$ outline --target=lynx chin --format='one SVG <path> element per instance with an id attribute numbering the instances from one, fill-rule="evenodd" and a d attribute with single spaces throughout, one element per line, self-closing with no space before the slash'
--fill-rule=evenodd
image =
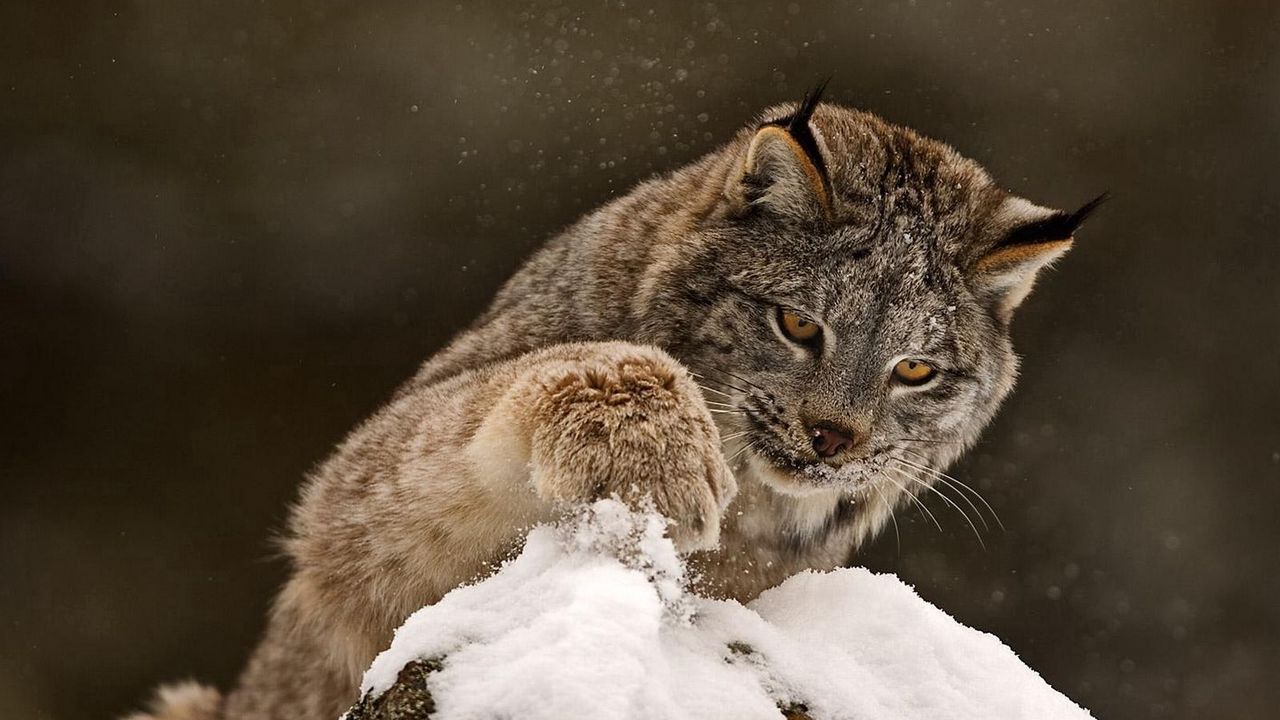
<path id="1" fill-rule="evenodd" d="M 355 701 L 361 673 L 409 613 L 480 575 L 518 548 L 528 527 L 602 495 L 653 503 L 670 521 L 669 533 L 694 567 L 704 593 L 746 600 L 802 569 L 837 567 L 974 442 L 1015 383 L 1017 360 L 1010 343 L 1010 319 L 1039 272 L 1069 249 L 1074 233 L 1098 201 L 1071 212 L 1045 208 L 1004 191 L 979 165 L 940 143 L 866 113 L 821 102 L 817 91 L 800 103 L 771 108 L 716 150 L 687 166 L 642 183 L 553 238 L 518 271 L 474 324 L 428 361 L 379 412 L 356 428 L 307 480 L 291 515 L 285 545 L 292 573 L 272 609 L 267 630 L 235 688 L 225 696 L 193 684 L 162 688 L 143 720 L 312 720 L 337 717 Z"/>

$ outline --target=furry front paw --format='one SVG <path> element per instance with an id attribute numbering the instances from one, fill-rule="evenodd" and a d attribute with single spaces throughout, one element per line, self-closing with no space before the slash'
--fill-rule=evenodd
<path id="1" fill-rule="evenodd" d="M 531 458 L 535 488 L 549 500 L 586 501 L 614 495 L 635 506 L 649 500 L 672 522 L 668 533 L 682 551 L 714 546 L 718 540 L 720 514 L 737 489 L 721 451 L 718 432 L 695 384 L 676 360 L 657 349 L 618 343 L 592 345 L 590 352 L 555 364 L 538 373 L 537 386 L 529 408 L 532 427 Z"/>

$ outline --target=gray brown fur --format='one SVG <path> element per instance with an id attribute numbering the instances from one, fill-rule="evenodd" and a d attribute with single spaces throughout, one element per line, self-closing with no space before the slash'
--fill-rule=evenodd
<path id="1" fill-rule="evenodd" d="M 205 716 L 239 720 L 336 717 L 355 701 L 361 673 L 409 613 L 486 572 L 518 546 L 529 525 L 555 518 L 565 506 L 613 493 L 633 500 L 649 495 L 672 522 L 672 535 L 690 555 L 704 591 L 745 600 L 803 568 L 834 568 L 887 521 L 892 508 L 931 481 L 924 473 L 912 484 L 895 458 L 918 459 L 942 469 L 972 443 L 1014 384 L 1017 362 L 1009 341 L 1008 320 L 1039 268 L 1066 249 L 1065 238 L 1010 250 L 1002 245 L 1015 229 L 1058 214 L 1004 193 L 978 165 L 944 145 L 861 112 L 823 104 L 809 122 L 825 166 L 829 198 L 785 138 L 760 128 L 795 111 L 795 106 L 775 107 L 721 148 L 684 168 L 651 180 L 586 217 L 548 243 L 507 283 L 483 317 L 422 367 L 383 410 L 358 427 L 307 481 L 292 515 L 286 547 L 294 569 L 273 610 L 265 637 L 223 707 Z M 826 344 L 817 351 L 790 343 L 774 325 L 777 304 L 800 311 L 823 325 Z M 944 370 L 933 386 L 909 391 L 888 382 L 888 370 L 898 357 L 926 358 Z M 817 423 L 833 423 L 866 439 L 853 450 L 825 460 L 815 454 L 808 432 Z M 187 718 L 158 707 L 154 718 Z"/>

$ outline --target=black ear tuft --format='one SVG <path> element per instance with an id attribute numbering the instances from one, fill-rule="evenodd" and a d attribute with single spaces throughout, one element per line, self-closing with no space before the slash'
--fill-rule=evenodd
<path id="1" fill-rule="evenodd" d="M 1008 246 L 1065 240 L 1070 239 L 1084 222 L 1096 209 L 1110 198 L 1110 193 L 1104 192 L 1073 212 L 1059 211 L 1046 218 L 1023 225 L 1014 230 L 1001 245 Z"/>
<path id="2" fill-rule="evenodd" d="M 1071 232 L 1073 234 L 1095 210 L 1110 199 L 1110 192 L 1106 191 L 1088 202 L 1068 216 Z"/>
<path id="3" fill-rule="evenodd" d="M 786 119 L 786 128 L 791 135 L 799 139 L 801 135 L 811 135 L 809 128 L 809 123 L 815 110 L 820 103 L 831 78 L 828 76 L 806 94 L 802 100 L 796 112 Z"/>

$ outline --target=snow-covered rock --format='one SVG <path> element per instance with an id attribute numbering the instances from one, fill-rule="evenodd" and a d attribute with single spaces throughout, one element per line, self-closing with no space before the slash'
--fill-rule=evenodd
<path id="1" fill-rule="evenodd" d="M 456 590 L 410 617 L 365 675 L 357 716 L 452 720 L 488 718 L 553 719 L 779 719 L 784 709 L 815 719 L 892 719 L 1089 718 L 1090 714 L 1050 687 L 994 636 L 961 625 L 894 577 L 856 569 L 797 575 L 747 605 L 703 598 L 683 591 L 683 568 L 656 515 L 633 514 L 614 501 L 602 501 L 560 528 L 540 527 L 531 532 L 522 553 L 489 579 Z M 368 712 L 408 665 L 420 685 L 413 712 L 378 715 Z"/>

